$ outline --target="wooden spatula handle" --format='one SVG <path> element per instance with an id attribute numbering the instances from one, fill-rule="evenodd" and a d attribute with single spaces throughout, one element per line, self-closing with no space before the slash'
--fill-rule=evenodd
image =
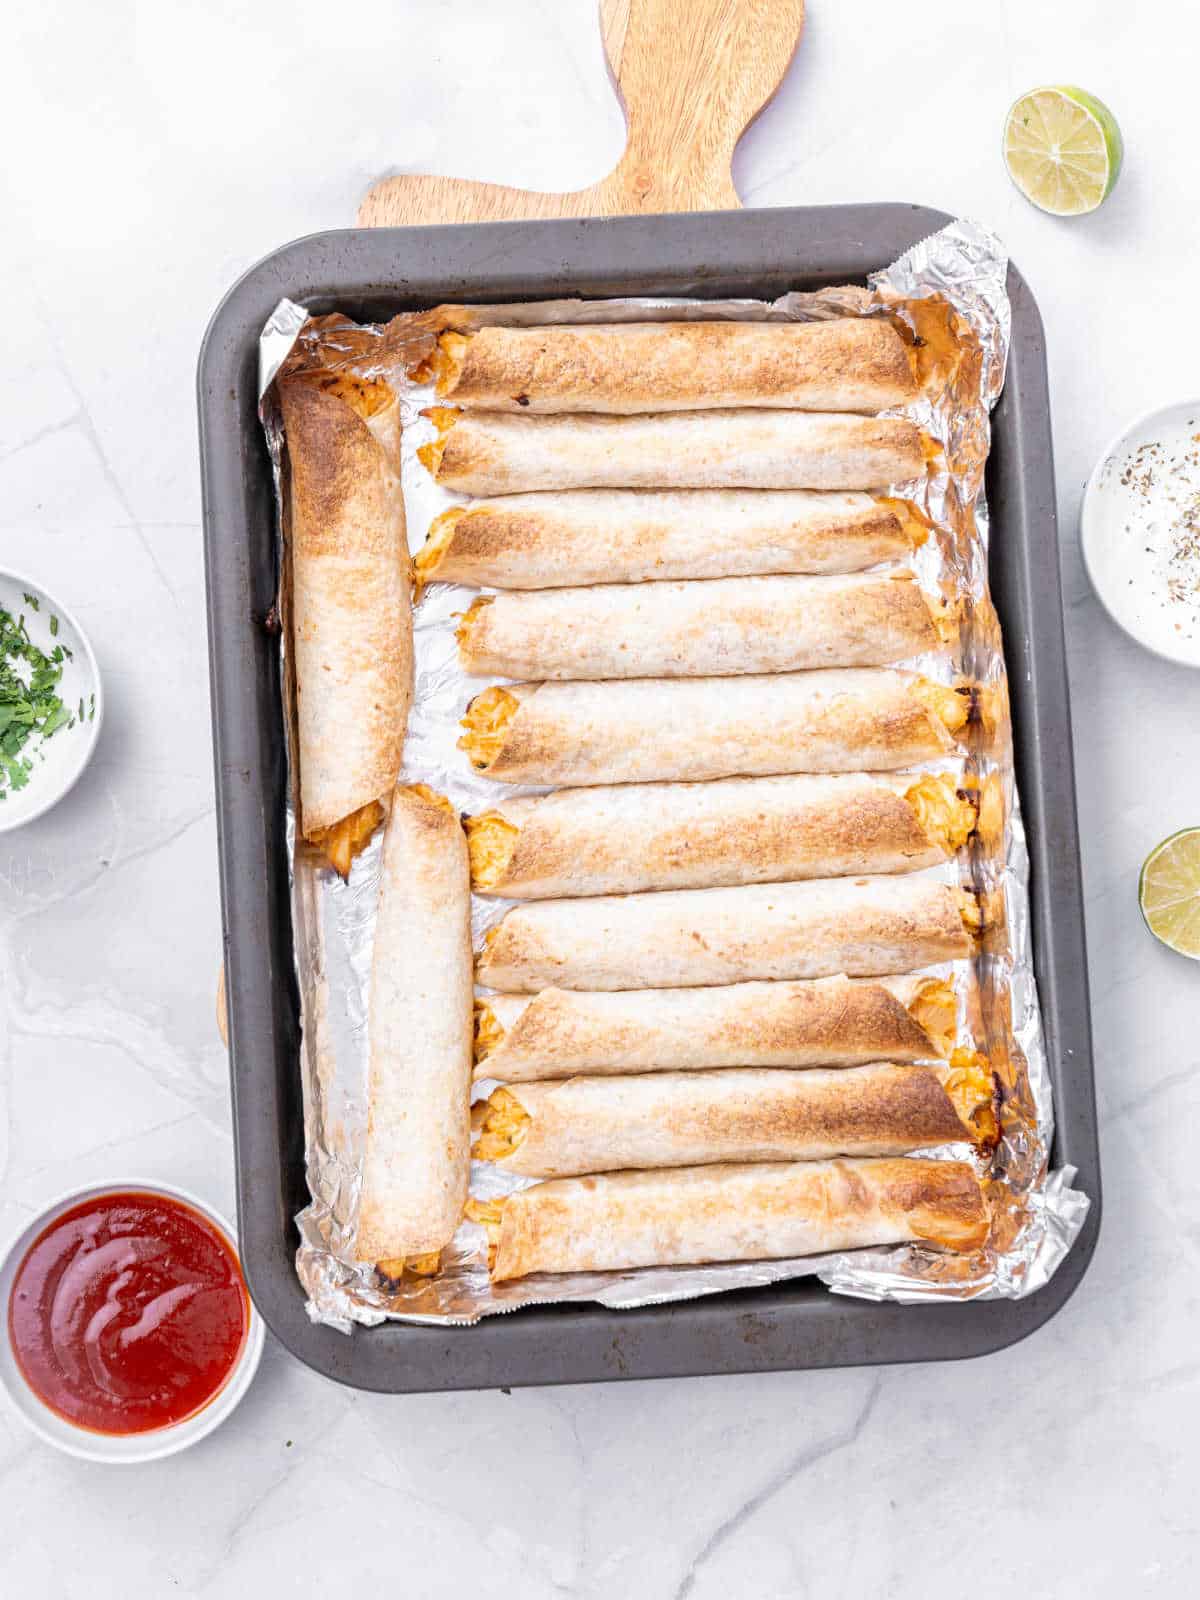
<path id="1" fill-rule="evenodd" d="M 608 60 L 627 119 L 627 146 L 615 171 L 592 190 L 604 214 L 734 208 L 741 205 L 730 174 L 734 150 L 743 133 L 775 93 L 798 44 L 804 13 L 803 0 L 601 0 L 601 23 Z"/>
<path id="2" fill-rule="evenodd" d="M 602 0 L 600 14 L 606 54 L 627 118 L 627 147 L 613 173 L 587 188 L 566 193 L 544 193 L 444 177 L 403 175 L 380 181 L 365 196 L 357 218 L 360 226 L 377 226 L 733 208 L 740 204 L 732 179 L 731 162 L 738 139 L 775 92 L 796 49 L 804 17 L 804 0 Z"/>

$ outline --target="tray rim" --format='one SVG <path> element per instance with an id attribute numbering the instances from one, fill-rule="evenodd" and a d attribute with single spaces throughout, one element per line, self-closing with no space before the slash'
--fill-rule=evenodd
<path id="1" fill-rule="evenodd" d="M 269 467 L 256 416 L 257 334 L 284 294 L 323 309 L 332 301 L 371 316 L 405 301 L 536 298 L 564 292 L 620 293 L 670 281 L 669 293 L 729 293 L 740 284 L 859 280 L 953 218 L 932 208 L 887 202 L 710 213 L 320 232 L 284 245 L 252 266 L 221 299 L 203 339 L 197 373 L 213 735 L 239 1227 L 244 1271 L 254 1302 L 273 1333 L 300 1361 L 340 1383 L 381 1392 L 417 1392 L 967 1358 L 997 1351 L 1024 1339 L 1056 1315 L 1083 1279 L 1095 1248 L 1102 1209 L 1078 839 L 1071 741 L 1043 325 L 1028 284 L 1010 263 L 1013 334 L 1006 391 L 993 416 L 994 456 L 1004 462 L 1004 494 L 989 483 L 994 529 L 1004 520 L 1011 580 L 1031 602 L 1020 635 L 1020 675 L 1013 669 L 1014 629 L 1005 628 L 1014 703 L 1027 697 L 1017 766 L 1033 764 L 1041 782 L 1021 781 L 1032 867 L 1031 913 L 1056 1106 L 1055 1161 L 1074 1164 L 1092 1204 L 1083 1232 L 1049 1284 L 1026 1300 L 902 1306 L 835 1296 L 809 1279 L 633 1311 L 614 1312 L 597 1305 L 535 1307 L 465 1328 L 389 1323 L 346 1336 L 310 1322 L 292 1265 L 295 1242 L 282 1159 L 304 1162 L 295 1126 L 289 1131 L 281 1050 L 295 1049 L 294 973 L 273 944 L 272 925 L 282 913 L 291 934 L 284 861 L 270 850 L 282 830 L 267 801 L 280 767 L 263 720 L 278 703 L 278 685 L 261 680 L 276 651 L 260 623 L 270 596 L 252 592 L 251 542 L 269 499 Z"/>

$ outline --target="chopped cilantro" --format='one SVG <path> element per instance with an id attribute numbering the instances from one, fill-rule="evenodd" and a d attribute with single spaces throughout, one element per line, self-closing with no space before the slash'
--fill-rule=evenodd
<path id="1" fill-rule="evenodd" d="M 26 603 L 31 606 L 34 612 L 40 611 L 40 602 L 37 597 L 28 593 L 24 593 L 23 598 Z"/>
<path id="2" fill-rule="evenodd" d="M 58 646 L 47 656 L 29 637 L 23 616 L 15 618 L 0 605 L 0 798 L 27 785 L 34 765 L 25 747 L 35 738 L 34 752 L 61 727 L 72 725 L 71 715 L 56 692 L 62 675 L 63 648 Z M 35 613 L 40 609 L 36 598 L 27 594 L 23 598 Z M 51 617 L 50 632 L 57 633 L 57 618 Z"/>
<path id="3" fill-rule="evenodd" d="M 49 625 L 51 636 L 57 636 L 59 625 L 57 615 L 51 614 Z"/>

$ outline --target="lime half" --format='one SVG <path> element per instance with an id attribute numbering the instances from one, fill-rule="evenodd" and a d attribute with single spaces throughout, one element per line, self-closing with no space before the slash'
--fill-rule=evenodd
<path id="1" fill-rule="evenodd" d="M 1095 210 L 1110 194 L 1117 181 L 1123 157 L 1123 141 L 1115 117 L 1101 101 L 1075 86 L 1053 86 L 1036 89 L 1020 97 L 1009 110 L 1004 133 L 1004 157 L 1008 173 L 1019 190 L 1040 209 L 1058 216 L 1081 215 Z"/>
<path id="2" fill-rule="evenodd" d="M 1170 836 L 1154 849 L 1143 864 L 1139 882 L 1139 904 L 1147 925 L 1156 938 L 1173 950 L 1193 959 L 1200 959 L 1200 827 L 1182 830 Z"/>

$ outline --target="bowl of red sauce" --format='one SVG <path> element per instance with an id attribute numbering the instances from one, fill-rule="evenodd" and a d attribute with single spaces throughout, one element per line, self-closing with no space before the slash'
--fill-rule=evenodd
<path id="1" fill-rule="evenodd" d="M 207 1203 L 181 1189 L 147 1181 L 82 1188 L 58 1199 L 15 1238 L 0 1264 L 0 1302 L 4 1315 L 4 1337 L 0 1344 L 0 1382 L 24 1419 L 42 1438 L 75 1456 L 110 1462 L 143 1462 L 175 1453 L 212 1432 L 238 1404 L 254 1376 L 263 1349 L 264 1327 L 248 1296 L 231 1227 Z"/>

